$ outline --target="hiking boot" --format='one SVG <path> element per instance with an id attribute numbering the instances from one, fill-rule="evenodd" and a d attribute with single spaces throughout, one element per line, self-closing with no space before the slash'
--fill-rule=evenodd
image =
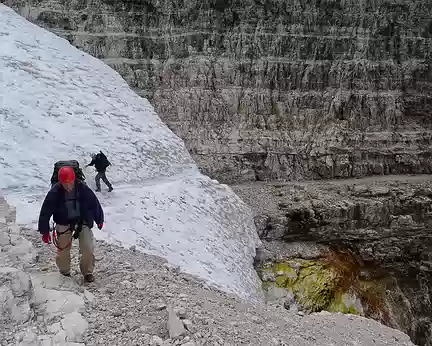
<path id="1" fill-rule="evenodd" d="M 109 187 L 108 193 L 109 192 L 113 191 L 113 187 Z"/>
<path id="2" fill-rule="evenodd" d="M 71 275 L 70 273 L 66 273 L 60 272 L 61 275 L 68 277 L 72 276 Z"/>
<path id="3" fill-rule="evenodd" d="M 94 277 L 93 274 L 88 274 L 84 276 L 84 281 L 87 282 L 92 282 L 94 281 Z"/>
<path id="4" fill-rule="evenodd" d="M 99 188 L 94 191 L 99 192 L 102 190 Z"/>

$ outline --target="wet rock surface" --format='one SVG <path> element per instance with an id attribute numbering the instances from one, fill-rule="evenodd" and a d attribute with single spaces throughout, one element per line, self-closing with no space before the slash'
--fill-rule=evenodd
<path id="1" fill-rule="evenodd" d="M 234 191 L 254 209 L 255 220 L 260 236 L 264 241 L 264 247 L 258 251 L 256 262 L 257 266 L 267 262 L 285 262 L 294 259 L 320 261 L 326 258 L 329 251 L 340 255 L 347 251 L 351 254 L 338 261 L 348 266 L 351 260 L 354 264 L 349 273 L 355 272 L 355 279 L 372 286 L 365 287 L 369 292 L 372 288 L 381 290 L 379 301 L 386 313 L 377 313 L 377 308 L 363 312 L 369 316 L 407 332 L 419 345 L 430 345 L 432 341 L 429 330 L 432 322 L 432 307 L 429 301 L 429 287 L 432 280 L 430 265 L 430 251 L 432 244 L 429 237 L 432 220 L 432 181 L 430 176 L 393 176 L 387 177 L 326 182 L 282 183 L 269 183 L 232 186 Z"/>

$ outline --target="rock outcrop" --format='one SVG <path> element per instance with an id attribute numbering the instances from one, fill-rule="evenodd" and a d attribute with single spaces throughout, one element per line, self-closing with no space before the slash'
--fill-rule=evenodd
<path id="1" fill-rule="evenodd" d="M 374 341 L 381 345 L 396 346 L 413 346 L 407 335 L 371 320 L 351 316 L 318 314 L 305 317 L 270 308 L 258 308 L 240 303 L 238 299 L 216 290 L 208 288 L 203 281 L 181 272 L 158 257 L 144 255 L 138 252 L 99 242 L 97 248 L 96 282 L 85 287 L 78 272 L 78 246 L 72 245 L 72 278 L 62 277 L 55 268 L 55 248 L 41 242 L 37 233 L 31 229 L 20 229 L 15 223 L 15 209 L 7 204 L 4 198 L 0 196 L 0 346 L 60 345 L 64 346 L 105 345 L 184 345 L 188 346 L 209 345 L 283 345 L 295 343 L 299 345 L 367 345 Z"/>
<path id="2" fill-rule="evenodd" d="M 136 91 L 150 100 L 163 120 L 181 137 L 204 173 L 225 182 L 250 180 L 358 177 L 376 174 L 430 173 L 432 169 L 431 150 L 431 122 L 428 115 L 431 110 L 430 43 L 432 32 L 432 7 L 426 2 L 379 0 L 367 3 L 356 1 L 262 1 L 248 0 L 230 1 L 112 1 L 102 0 L 82 2 L 3 0 L 29 20 L 47 28 L 67 39 L 75 46 L 104 61 L 118 71 Z"/>
<path id="3" fill-rule="evenodd" d="M 83 335 L 89 325 L 82 315 L 85 308 L 85 289 L 74 283 L 61 278 L 57 273 L 46 273 L 38 267 L 39 256 L 32 243 L 21 235 L 21 231 L 15 223 L 16 210 L 8 204 L 0 194 L 0 344 L 5 346 L 14 345 L 20 346 L 51 345 L 76 346 L 83 345 Z"/>
<path id="4" fill-rule="evenodd" d="M 267 250 L 260 253 L 256 265 L 275 275 L 262 277 L 268 285 L 288 290 L 282 296 L 284 300 L 294 295 L 306 309 L 313 311 L 324 309 L 332 312 L 336 306 L 339 311 L 356 313 L 377 319 L 409 334 L 418 345 L 431 345 L 432 307 L 428 288 L 432 283 L 430 228 L 432 224 L 432 183 L 429 176 L 392 176 L 385 179 L 344 180 L 324 183 L 268 183 L 233 186 L 233 190 L 254 208 L 256 225 Z M 341 305 L 343 295 L 353 297 Z M 311 284 L 307 275 L 314 277 Z"/>
<path id="5" fill-rule="evenodd" d="M 408 336 L 397 330 L 389 328 L 375 321 L 353 315 L 333 314 L 323 312 L 306 315 L 274 306 L 254 306 L 242 303 L 238 297 L 229 295 L 206 284 L 204 280 L 183 272 L 160 257 L 146 255 L 133 248 L 127 249 L 101 241 L 97 241 L 96 250 L 95 282 L 84 286 L 79 271 L 79 256 L 77 243 L 72 243 L 72 257 L 71 276 L 58 283 L 57 288 L 78 285 L 84 288 L 85 308 L 83 314 L 88 326 L 82 337 L 84 345 L 119 345 L 170 346 L 179 345 L 190 346 L 221 345 L 229 346 L 244 345 L 274 346 L 293 345 L 305 346 L 332 345 L 338 346 L 375 344 L 393 346 L 414 346 Z M 32 230 L 22 229 L 22 235 L 35 246 L 39 258 L 38 268 L 47 274 L 41 277 L 41 282 L 58 277 L 51 248 L 42 242 L 39 236 Z"/>
<path id="6" fill-rule="evenodd" d="M 312 4 L 276 1 L 197 2 L 147 1 L 110 2 L 106 1 L 78 2 L 37 1 L 3 1 L 26 18 L 66 38 L 74 45 L 113 66 L 140 94 L 149 98 L 165 122 L 181 137 L 204 172 L 223 181 L 280 179 L 328 178 L 397 173 L 431 173 L 428 82 L 429 78 L 429 47 L 426 43 L 431 34 L 428 18 L 431 8 L 426 4 L 397 5 L 378 1 L 367 6 L 361 2 L 316 1 Z M 425 345 L 429 342 L 430 323 L 428 242 L 426 238 L 430 200 L 427 190 L 416 189 L 405 198 L 392 189 L 378 192 L 348 187 L 337 192 L 326 189 L 316 195 L 300 196 L 291 203 L 290 195 L 296 196 L 297 184 L 287 193 L 265 189 L 262 193 L 253 192 L 250 198 L 239 192 L 251 206 L 272 210 L 258 213 L 256 221 L 263 239 L 267 239 L 272 256 L 282 248 L 281 258 L 269 257 L 271 270 L 287 289 L 292 266 L 306 259 L 297 275 L 300 279 L 291 289 L 296 299 L 313 310 L 331 309 L 342 302 L 342 311 L 369 315 L 406 331 L 418 342 Z M 383 309 L 367 309 L 368 305 L 357 296 L 351 300 L 356 304 L 346 304 L 345 291 L 336 299 L 317 302 L 315 292 L 305 292 L 309 285 L 301 271 L 312 265 L 316 275 L 322 275 L 322 251 L 332 251 L 335 245 L 339 248 L 350 247 L 358 258 L 358 266 L 371 262 L 397 280 L 385 301 L 395 309 L 392 322 L 370 314 Z M 295 336 L 303 334 L 301 327 L 290 329 L 276 321 L 264 329 L 278 335 L 275 339 L 297 344 L 339 344 L 340 330 L 330 330 L 324 322 L 314 329 L 321 337 Z M 113 315 L 102 309 L 97 317 L 123 330 L 130 330 L 117 318 L 123 315 L 119 309 Z M 287 256 L 285 245 L 274 241 L 306 240 L 308 247 Z M 103 344 L 122 340 L 120 335 L 106 335 L 107 325 L 99 325 L 98 340 Z M 160 344 L 170 333 L 144 333 L 152 344 Z M 242 330 L 245 340 L 258 340 L 251 331 L 259 328 L 255 322 Z M 348 326 L 343 338 L 345 346 L 356 332 L 342 315 L 341 321 Z M 136 284 L 119 273 L 117 288 Z M 200 318 L 188 322 L 212 325 L 218 317 Z M 233 344 L 239 344 L 238 328 L 232 328 L 228 338 Z M 101 293 L 101 299 L 122 308 L 125 301 L 113 301 Z M 379 337 L 369 330 L 371 340 L 359 335 L 357 339 L 366 344 Z M 219 319 L 221 334 L 230 328 L 225 319 Z M 142 299 L 141 292 L 136 292 L 132 306 Z M 235 313 L 228 308 L 220 313 L 224 317 Z M 422 296 L 411 301 L 412 292 L 421 292 Z M 285 270 L 271 268 L 278 260 Z M 280 334 L 280 329 L 288 331 L 294 338 Z M 373 271 L 366 271 L 374 279 L 380 276 Z M 324 244 L 316 252 L 314 247 L 316 242 Z M 132 342 L 141 337 L 131 333 Z M 310 323 L 312 315 L 300 321 Z M 269 322 L 272 312 L 262 318 Z M 325 313 L 320 321 L 330 321 Z M 324 276 L 325 281 L 339 277 Z M 354 325 L 364 320 L 354 318 Z M 116 297 L 122 292 L 112 289 Z M 336 289 L 340 282 L 332 282 Z"/>

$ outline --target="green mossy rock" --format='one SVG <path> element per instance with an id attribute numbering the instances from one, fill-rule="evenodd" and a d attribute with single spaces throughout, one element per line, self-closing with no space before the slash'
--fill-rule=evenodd
<path id="1" fill-rule="evenodd" d="M 282 287 L 294 293 L 296 300 L 309 311 L 313 312 L 323 310 L 331 303 L 338 284 L 340 280 L 340 276 L 335 269 L 327 265 L 313 261 L 300 259 L 298 260 L 290 260 L 285 262 L 271 263 L 264 266 L 259 272 L 264 283 L 263 285 L 264 289 L 268 289 L 269 285 L 275 285 L 278 287 Z"/>
<path id="2" fill-rule="evenodd" d="M 329 306 L 325 309 L 330 312 L 341 312 L 346 314 L 363 315 L 363 308 L 359 299 L 356 294 L 352 293 L 343 293 L 339 291 L 335 295 Z"/>
<path id="3" fill-rule="evenodd" d="M 263 288 L 267 293 L 268 300 L 284 301 L 284 305 L 296 302 L 309 312 L 316 312 L 324 310 L 364 316 L 373 318 L 382 321 L 390 321 L 390 315 L 386 300 L 386 288 L 389 283 L 385 276 L 377 276 L 374 267 L 370 272 L 359 264 L 353 256 L 346 252 L 332 253 L 326 257 L 325 263 L 317 260 L 292 259 L 281 262 L 267 263 L 258 268 L 257 271 L 263 282 Z"/>

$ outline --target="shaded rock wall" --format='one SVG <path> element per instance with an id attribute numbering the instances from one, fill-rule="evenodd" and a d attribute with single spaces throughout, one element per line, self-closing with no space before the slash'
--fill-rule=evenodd
<path id="1" fill-rule="evenodd" d="M 255 210 L 255 222 L 261 237 L 268 248 L 271 258 L 260 258 L 258 262 L 273 261 L 286 261 L 290 259 L 303 258 L 313 260 L 319 259 L 329 248 L 338 253 L 349 250 L 356 255 L 356 260 L 361 270 L 356 276 L 356 280 L 382 282 L 385 287 L 385 314 L 380 314 L 370 311 L 367 315 L 406 332 L 419 345 L 432 345 L 432 305 L 430 301 L 430 287 L 432 283 L 432 261 L 431 256 L 432 242 L 430 236 L 432 225 L 432 182 L 429 176 L 418 176 L 410 177 L 394 176 L 387 179 L 376 179 L 345 180 L 323 183 L 258 183 L 234 186 L 233 190 Z M 293 246 L 297 242 L 305 242 L 303 247 Z M 348 259 L 341 262 L 349 263 Z"/>
<path id="2" fill-rule="evenodd" d="M 376 174 L 430 173 L 432 165 L 430 154 L 431 132 L 430 112 L 432 108 L 430 59 L 432 50 L 432 5 L 427 2 L 384 0 L 365 1 L 343 0 L 264 0 L 200 1 L 196 0 L 88 1 L 33 1 L 3 0 L 31 21 L 45 27 L 66 38 L 75 46 L 103 60 L 119 72 L 138 93 L 150 99 L 158 113 L 174 132 L 183 139 L 204 173 L 225 182 L 248 180 L 354 177 Z"/>
<path id="3" fill-rule="evenodd" d="M 431 311 L 429 287 L 432 280 L 430 273 L 412 267 L 402 272 L 381 267 L 379 262 L 365 262 L 358 256 L 346 248 L 321 248 L 321 252 L 310 258 L 310 250 L 305 253 L 297 251 L 302 248 L 311 248 L 310 244 L 299 242 L 295 243 L 265 242 L 265 248 L 260 251 L 272 253 L 263 261 L 257 261 L 257 270 L 261 277 L 269 305 L 283 306 L 290 311 L 297 311 L 301 314 L 313 311 L 324 311 L 348 313 L 363 316 L 377 320 L 386 325 L 404 331 L 410 335 L 417 345 L 431 345 L 431 340 L 430 328 L 431 324 Z"/>

